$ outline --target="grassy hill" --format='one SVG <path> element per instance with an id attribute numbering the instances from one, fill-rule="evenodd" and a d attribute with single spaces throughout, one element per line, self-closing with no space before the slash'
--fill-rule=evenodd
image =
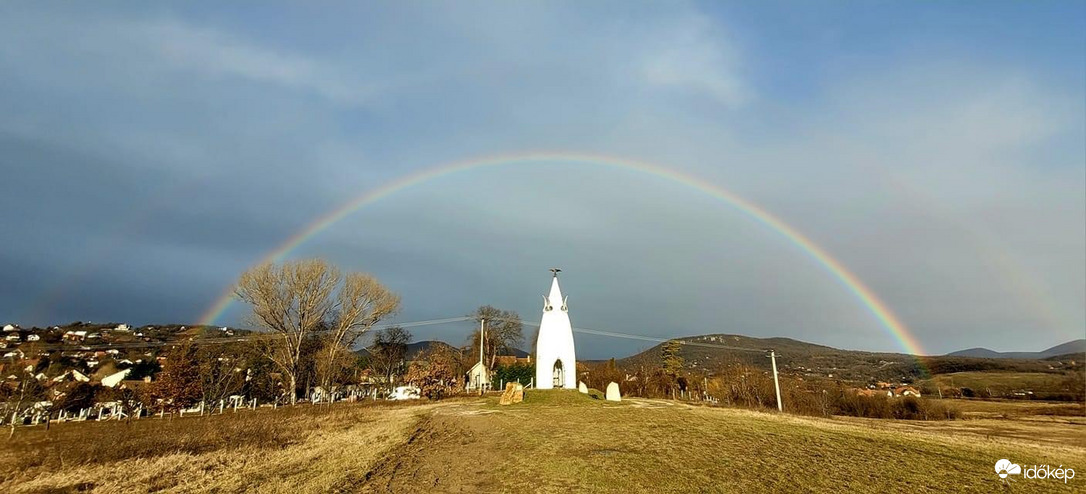
<path id="1" fill-rule="evenodd" d="M 296 492 L 358 491 L 365 492 L 866 492 L 991 492 L 1004 489 L 992 466 L 998 458 L 1009 458 L 1024 467 L 1049 463 L 1086 472 L 1086 434 L 1080 425 L 989 419 L 927 423 L 854 419 L 826 419 L 697 406 L 675 401 L 628 399 L 618 403 L 606 402 L 571 391 L 529 391 L 523 404 L 500 407 L 495 396 L 393 406 L 364 403 L 289 407 L 175 419 L 144 419 L 134 422 L 68 423 L 19 431 L 0 453 L 0 492 L 253 491 Z M 1014 477 L 1013 492 L 1080 492 L 1081 476 L 1067 484 L 1054 480 L 1028 480 Z"/>

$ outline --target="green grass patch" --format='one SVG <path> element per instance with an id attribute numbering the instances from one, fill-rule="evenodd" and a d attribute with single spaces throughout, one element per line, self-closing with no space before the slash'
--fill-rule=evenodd
<path id="1" fill-rule="evenodd" d="M 510 448 L 497 466 L 493 489 L 500 492 L 825 492 L 989 492 L 1002 488 L 992 469 L 996 460 L 1007 457 L 1023 464 L 1062 464 L 1086 472 L 1086 451 L 1057 447 L 1052 450 L 1007 442 L 960 438 L 951 433 L 934 434 L 872 428 L 825 419 L 658 403 L 639 404 L 635 402 L 620 406 L 540 407 L 530 410 L 529 421 L 504 419 L 503 413 L 472 417 L 484 431 L 500 427 L 500 441 L 484 446 L 499 450 Z M 1076 490 L 1059 482 L 1020 481 L 1013 486 L 1016 492 L 1052 492 Z M 506 414 L 519 415 L 518 411 L 506 407 Z M 546 398 L 553 404 L 565 397 Z"/>
<path id="2" fill-rule="evenodd" d="M 527 389 L 524 393 L 524 402 L 508 406 L 526 408 L 548 407 L 562 407 L 569 408 L 588 407 L 608 405 L 615 405 L 616 403 L 604 401 L 604 394 L 598 390 L 590 389 L 588 395 L 575 390 L 561 389 L 543 390 Z M 494 394 L 487 397 L 484 407 L 492 408 L 496 407 L 507 408 L 498 404 L 500 395 Z"/>

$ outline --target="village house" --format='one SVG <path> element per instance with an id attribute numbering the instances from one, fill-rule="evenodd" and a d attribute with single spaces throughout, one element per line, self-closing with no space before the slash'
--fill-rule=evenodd
<path id="1" fill-rule="evenodd" d="M 69 370 L 62 374 L 52 379 L 52 381 L 57 382 L 62 382 L 68 379 L 69 377 L 73 380 L 80 382 L 88 382 L 92 379 L 77 370 L 73 370 Z"/>
<path id="2" fill-rule="evenodd" d="M 14 351 L 6 352 L 2 357 L 6 359 L 10 358 L 12 359 L 19 360 L 25 358 L 25 353 L 19 349 L 12 350 Z"/>
<path id="3" fill-rule="evenodd" d="M 125 369 L 102 378 L 101 383 L 104 387 L 113 388 L 119 384 L 131 373 L 132 369 Z"/>
<path id="4" fill-rule="evenodd" d="M 908 396 L 919 397 L 922 395 L 916 389 L 908 386 L 904 386 L 893 389 L 893 395 L 901 397 Z"/>
<path id="5" fill-rule="evenodd" d="M 76 342 L 80 342 L 84 340 L 87 336 L 87 331 L 81 330 L 77 331 L 69 330 L 61 338 L 66 341 Z"/>
<path id="6" fill-rule="evenodd" d="M 482 364 L 477 362 L 467 373 L 467 390 L 479 390 L 481 385 L 484 388 L 491 388 L 491 371 Z"/>

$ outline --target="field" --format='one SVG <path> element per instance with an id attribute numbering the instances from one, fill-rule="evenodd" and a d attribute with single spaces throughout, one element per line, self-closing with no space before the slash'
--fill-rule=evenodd
<path id="1" fill-rule="evenodd" d="M 375 465 L 384 451 L 405 441 L 412 428 L 433 406 L 385 406 L 342 404 L 334 406 L 309 406 L 230 413 L 219 416 L 172 419 L 143 419 L 130 422 L 55 423 L 49 432 L 42 427 L 20 430 L 6 448 L 0 448 L 0 492 L 151 492 L 155 491 L 188 492 L 220 491 L 237 492 L 258 488 L 264 492 L 321 492 L 350 488 Z"/>
<path id="2" fill-rule="evenodd" d="M 1076 382 L 1071 381 L 1067 373 L 1019 372 L 955 372 L 935 376 L 922 384 L 932 388 L 969 388 L 978 396 L 1002 396 L 1011 397 L 1016 392 L 1033 391 L 1037 397 L 1057 395 L 1081 395 L 1081 379 Z"/>
<path id="3" fill-rule="evenodd" d="M 947 399 L 941 401 L 955 407 L 962 412 L 963 416 L 973 418 L 990 418 L 1039 419 L 1045 417 L 1061 420 L 1068 420 L 1081 423 L 1086 423 L 1086 404 L 1069 402 L 1052 402 L 1021 400 L 1011 400 Z"/>
<path id="4" fill-rule="evenodd" d="M 1067 483 L 1012 477 L 1014 492 L 1071 492 L 1081 487 L 1086 470 L 1086 427 L 1079 418 L 1030 416 L 1023 420 L 992 417 L 944 422 L 912 422 L 865 419 L 826 419 L 697 406 L 674 401 L 633 399 L 613 404 L 571 391 L 529 392 L 523 404 L 500 407 L 495 397 L 454 399 L 432 404 L 387 406 L 348 404 L 170 420 L 143 420 L 131 423 L 60 424 L 47 433 L 41 428 L 21 430 L 0 458 L 4 492 L 60 492 L 77 489 L 112 491 L 264 491 L 321 492 L 330 490 L 372 492 L 785 492 L 834 491 L 881 492 L 989 492 L 1003 488 L 993 469 L 995 461 L 1005 457 L 1025 467 L 1044 464 L 1075 468 L 1079 477 Z M 112 438 L 125 433 L 133 437 L 129 444 Z"/>

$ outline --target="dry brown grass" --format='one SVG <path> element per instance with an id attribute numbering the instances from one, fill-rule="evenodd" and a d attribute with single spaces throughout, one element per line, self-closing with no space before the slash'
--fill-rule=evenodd
<path id="1" fill-rule="evenodd" d="M 1014 478 L 1013 492 L 1073 492 L 1086 482 L 1086 430 L 1082 424 L 1053 422 L 1051 417 L 1031 417 L 1027 420 L 987 419 L 924 422 L 847 418 L 822 418 L 703 406 L 663 400 L 629 399 L 617 404 L 569 391 L 529 391 L 523 404 L 498 407 L 496 397 L 452 399 L 435 404 L 305 406 L 201 418 L 114 423 L 60 424 L 47 434 L 41 428 L 20 430 L 15 442 L 0 451 L 1 492 L 68 492 L 84 488 L 102 492 L 326 492 L 330 491 L 397 492 L 838 492 L 989 492 L 1003 489 L 993 470 L 994 461 L 1006 457 L 1024 466 L 1046 464 L 1075 468 L 1079 477 L 1070 483 Z M 115 441 L 123 432 L 132 437 Z"/>
<path id="2" fill-rule="evenodd" d="M 955 389 L 968 388 L 974 396 L 987 398 L 996 397 L 1012 398 L 1014 392 L 1029 390 L 1034 392 L 1033 398 L 1038 399 L 1067 401 L 1071 403 L 1080 403 L 1086 397 L 1081 370 L 1065 372 L 1003 372 L 985 371 L 957 372 L 937 375 L 921 383 L 922 387 L 933 389 Z"/>
<path id="3" fill-rule="evenodd" d="M 1077 431 L 1078 442 L 1058 445 L 1013 438 L 984 438 L 955 428 L 975 421 L 922 422 L 808 417 L 737 409 L 692 406 L 676 401 L 633 399 L 614 404 L 591 399 L 573 392 L 529 392 L 523 405 L 500 407 L 491 402 L 439 408 L 414 434 L 416 440 L 397 449 L 378 469 L 364 489 L 381 492 L 610 492 L 627 494 L 641 492 L 990 492 L 1003 489 L 992 467 L 998 458 L 1011 458 L 1024 466 L 1038 464 L 1065 465 L 1086 473 L 1086 449 L 1081 448 L 1085 432 Z M 1014 492 L 1073 492 L 1082 485 L 1017 478 L 1012 488 Z M 941 427 L 937 429 L 907 428 L 913 425 Z"/>
<path id="4" fill-rule="evenodd" d="M 1013 418 L 1033 416 L 1047 416 L 1086 419 L 1086 404 L 1070 402 L 1054 402 L 1014 400 L 947 399 L 939 400 L 959 409 L 965 417 L 1006 418 Z"/>
<path id="5" fill-rule="evenodd" d="M 269 492 L 319 492 L 348 487 L 360 480 L 382 453 L 405 439 L 412 425 L 430 406 L 375 406 L 371 404 L 338 404 L 334 406 L 304 406 L 179 419 L 144 419 L 130 423 L 118 422 L 55 424 L 48 433 L 41 427 L 20 430 L 0 455 L 0 466 L 3 476 L 0 492 L 48 492 L 86 490 L 105 492 L 170 492 L 241 491 L 256 488 Z"/>

